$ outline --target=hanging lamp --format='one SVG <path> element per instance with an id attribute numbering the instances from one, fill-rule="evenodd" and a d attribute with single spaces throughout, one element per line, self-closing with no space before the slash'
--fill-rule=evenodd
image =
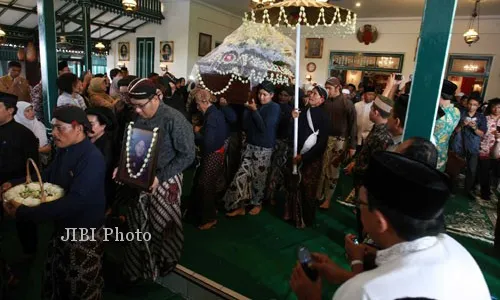
<path id="1" fill-rule="evenodd" d="M 474 43 L 478 42 L 480 38 L 478 33 L 479 29 L 479 8 L 480 0 L 476 0 L 474 9 L 469 22 L 468 29 L 463 35 L 464 37 L 464 41 L 470 46 Z M 476 17 L 477 17 L 477 32 L 474 28 L 474 25 Z"/>
<path id="2" fill-rule="evenodd" d="M 100 40 L 95 46 L 96 49 L 101 50 L 105 49 L 106 47 Z"/>
<path id="3" fill-rule="evenodd" d="M 122 4 L 123 8 L 126 12 L 133 12 L 137 10 L 138 9 L 138 5 L 136 0 L 122 0 Z"/>
<path id="4" fill-rule="evenodd" d="M 6 42 L 6 34 L 0 27 L 0 45 Z"/>

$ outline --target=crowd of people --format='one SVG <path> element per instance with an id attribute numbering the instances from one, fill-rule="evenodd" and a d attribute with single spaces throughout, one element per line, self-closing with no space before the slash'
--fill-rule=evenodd
<path id="1" fill-rule="evenodd" d="M 455 193 L 459 174 L 465 172 L 465 193 L 474 198 L 476 181 L 481 185 L 481 198 L 488 200 L 499 176 L 496 145 L 500 99 L 489 100 L 485 108 L 479 95 L 456 96 L 457 86 L 448 80 L 443 81 L 432 142 L 421 138 L 402 139 L 412 82 L 404 84 L 391 75 L 384 90 L 377 93 L 373 84 L 363 85 L 361 92 L 332 76 L 322 85 L 315 84 L 299 90 L 300 109 L 293 109 L 294 88 L 262 81 L 251 99 L 225 99 L 168 72 L 161 76 L 153 73 L 147 78 L 131 77 L 126 69 L 112 69 L 109 75 L 87 73 L 81 78 L 71 73 L 65 61 L 59 64 L 58 97 L 52 120 L 45 120 L 41 83 L 31 88 L 22 76 L 19 62 L 9 62 L 9 74 L 0 79 L 0 182 L 3 192 L 25 180 L 27 159 L 34 159 L 42 170 L 42 180 L 64 187 L 65 195 L 62 199 L 31 208 L 12 201 L 4 204 L 5 213 L 15 218 L 20 241 L 27 260 L 37 252 L 36 222 L 51 220 L 55 222 L 55 232 L 50 242 L 43 292 L 47 298 L 100 299 L 103 285 L 102 270 L 104 227 L 114 221 L 131 231 L 150 232 L 151 241 L 127 241 L 120 280 L 124 285 L 164 276 L 174 269 L 182 253 L 183 240 L 182 219 L 194 221 L 200 230 L 211 230 L 217 225 L 218 209 L 225 208 L 226 217 L 257 216 L 265 205 L 277 207 L 279 195 L 284 197 L 284 218 L 299 229 L 314 224 L 317 209 L 329 210 L 341 172 L 353 177 L 360 246 L 354 243 L 354 236 L 346 236 L 346 248 L 353 272 L 343 271 L 323 254 L 313 254 L 313 265 L 324 279 L 337 283 L 348 281 L 336 294 L 335 299 L 393 299 L 411 296 L 438 299 L 484 299 L 489 293 L 479 268 L 467 251 L 444 232 L 443 207 L 451 192 Z M 142 190 L 119 181 L 120 157 L 125 157 L 126 167 L 143 170 L 147 162 L 128 155 L 129 141 L 138 157 L 152 154 L 152 145 L 129 140 L 128 129 L 131 122 L 135 126 L 158 134 L 158 152 L 149 190 Z M 322 281 L 310 281 L 299 264 L 293 271 L 291 285 L 299 299 L 320 299 Z M 77 238 L 70 242 L 60 240 L 72 228 L 95 229 L 95 239 L 83 241 Z M 195 170 L 190 197 L 181 205 L 184 174 L 190 167 Z M 420 284 L 392 289 L 384 288 L 399 278 Z M 293 156 L 293 122 L 298 118 L 298 154 Z M 452 271 L 454 279 L 447 285 L 438 287 L 439 277 Z M 363 262 L 375 256 L 376 269 L 369 271 Z M 118 205 L 128 208 L 125 217 L 117 214 Z M 45 122 L 52 124 L 52 137 L 48 139 Z M 374 240 L 374 248 L 363 243 L 365 238 Z M 422 281 L 420 272 L 426 272 L 430 275 Z"/>

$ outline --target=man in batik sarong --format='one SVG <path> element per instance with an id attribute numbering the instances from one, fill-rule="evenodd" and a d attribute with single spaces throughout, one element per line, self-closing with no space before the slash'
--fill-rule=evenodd
<path id="1" fill-rule="evenodd" d="M 217 223 L 216 216 L 216 203 L 217 181 L 223 176 L 224 164 L 225 141 L 228 134 L 228 128 L 224 114 L 214 105 L 210 102 L 211 94 L 206 90 L 200 90 L 195 95 L 195 99 L 198 109 L 203 115 L 204 122 L 202 127 L 195 127 L 195 140 L 201 149 L 201 161 L 198 167 L 193 181 L 194 187 L 191 197 L 190 209 L 190 213 L 195 217 L 200 229 L 205 230 L 212 228 Z"/>
<path id="2" fill-rule="evenodd" d="M 327 96 L 327 90 L 318 85 L 313 88 L 312 94 L 309 99 L 309 106 L 299 114 L 297 110 L 292 111 L 293 118 L 299 118 L 298 123 L 298 146 L 299 154 L 290 161 L 286 181 L 288 185 L 284 219 L 287 220 L 292 220 L 297 228 L 301 228 L 312 225 L 315 218 L 316 204 L 316 194 L 320 173 L 322 162 L 328 139 L 328 132 L 330 124 L 329 118 L 322 106 Z M 298 165 L 299 175 L 292 174 L 292 162 Z"/>
<path id="3" fill-rule="evenodd" d="M 286 167 L 288 156 L 289 142 L 290 136 L 289 138 L 290 129 L 289 131 L 292 109 L 291 102 L 294 96 L 294 86 L 289 86 L 283 88 L 279 94 L 280 116 L 277 132 L 277 139 L 275 148 L 272 156 L 272 160 L 268 178 L 268 181 L 266 194 L 266 198 L 274 205 L 275 201 L 274 197 L 276 192 L 280 191 L 284 191 L 285 186 L 284 179 L 286 171 Z"/>
<path id="4" fill-rule="evenodd" d="M 323 209 L 328 209 L 337 184 L 340 173 L 341 164 L 345 158 L 354 156 L 357 143 L 357 117 L 353 102 L 349 100 L 342 93 L 342 85 L 339 79 L 335 77 L 331 77 L 325 84 L 329 97 L 322 106 L 330 118 L 331 123 L 329 133 L 327 148 L 324 153 L 323 160 L 323 165 L 317 192 L 317 199 L 324 200 L 320 207 Z"/>
<path id="5" fill-rule="evenodd" d="M 183 232 L 181 218 L 181 199 L 183 171 L 191 165 L 195 157 L 195 149 L 193 129 L 191 125 L 179 111 L 164 104 L 161 98 L 161 93 L 150 79 L 136 79 L 130 83 L 128 90 L 131 105 L 138 115 L 134 126 L 152 131 L 157 127 L 160 142 L 154 182 L 149 191 L 140 193 L 137 200 L 130 205 L 127 216 L 128 227 L 130 231 L 150 232 L 151 236 L 150 241 L 136 240 L 128 243 L 125 250 L 124 275 L 128 282 L 135 282 L 140 279 L 155 279 L 160 276 L 164 276 L 174 269 L 179 260 L 183 244 Z"/>
<path id="6" fill-rule="evenodd" d="M 268 171 L 271 162 L 271 158 L 276 141 L 276 132 L 280 114 L 280 108 L 278 104 L 272 101 L 274 95 L 275 89 L 274 85 L 268 81 L 263 81 L 259 88 L 259 92 L 260 107 L 257 107 L 257 103 L 253 100 L 245 104 L 246 108 L 243 117 L 243 128 L 246 132 L 247 136 L 247 145 L 242 155 L 242 162 L 224 197 L 225 207 L 228 211 L 227 216 L 233 217 L 246 214 L 245 206 L 249 205 L 252 207 L 249 213 L 252 215 L 256 215 L 260 213 L 264 196 Z"/>
<path id="7" fill-rule="evenodd" d="M 56 155 L 51 165 L 42 172 L 42 181 L 58 185 L 64 189 L 66 195 L 55 201 L 41 204 L 35 207 L 28 207 L 14 202 L 4 203 L 5 210 L 10 215 L 21 221 L 30 221 L 41 222 L 50 220 L 55 222 L 54 234 L 49 243 L 48 254 L 42 284 L 42 299 L 74 299 L 97 300 L 102 299 L 102 290 L 104 283 L 102 275 L 102 263 L 104 247 L 104 239 L 105 183 L 106 166 L 103 155 L 87 138 L 87 133 L 92 128 L 84 111 L 77 106 L 64 106 L 56 109 L 53 115 L 54 119 L 52 124 L 54 141 L 59 150 Z M 4 190 L 27 180 L 23 178 L 3 185 Z M 88 232 L 89 236 L 82 234 L 80 230 Z"/>

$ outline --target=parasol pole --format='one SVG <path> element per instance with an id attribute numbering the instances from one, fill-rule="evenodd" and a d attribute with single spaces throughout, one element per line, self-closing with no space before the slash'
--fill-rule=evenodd
<path id="1" fill-rule="evenodd" d="M 295 80 L 295 95 L 294 108 L 297 109 L 299 108 L 299 79 L 300 67 L 301 31 L 301 27 L 300 23 L 297 23 L 296 28 L 296 57 Z M 298 118 L 294 118 L 294 142 L 293 146 L 294 148 L 293 157 L 296 157 L 298 153 Z M 293 174 L 296 175 L 297 173 L 297 166 L 295 163 L 293 166 Z"/>

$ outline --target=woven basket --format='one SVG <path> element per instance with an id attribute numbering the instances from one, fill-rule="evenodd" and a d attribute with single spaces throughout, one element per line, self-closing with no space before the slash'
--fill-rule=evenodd
<path id="1" fill-rule="evenodd" d="M 26 167 L 26 180 L 24 184 L 18 185 L 6 191 L 3 195 L 4 201 L 13 201 L 29 206 L 37 206 L 43 203 L 54 201 L 59 199 L 64 196 L 64 190 L 59 186 L 48 183 L 44 184 L 39 170 L 35 162 L 31 159 L 28 159 Z M 34 185 L 39 185 L 40 189 L 39 197 L 31 197 L 25 198 L 21 197 L 22 192 L 29 184 Z M 32 178 L 30 171 L 30 164 L 34 167 L 38 181 L 33 183 Z M 55 188 L 62 191 L 60 192 L 62 193 L 52 196 L 50 191 Z M 28 201 L 29 198 L 33 200 Z"/>

